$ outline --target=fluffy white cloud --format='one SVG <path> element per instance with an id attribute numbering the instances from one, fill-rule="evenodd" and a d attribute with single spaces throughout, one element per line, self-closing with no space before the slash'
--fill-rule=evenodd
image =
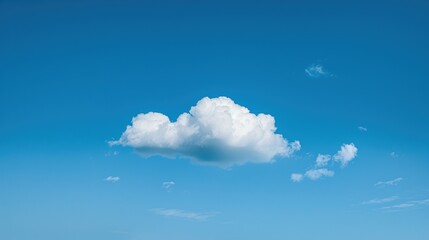
<path id="1" fill-rule="evenodd" d="M 313 64 L 311 65 L 305 69 L 306 74 L 310 77 L 316 78 L 322 76 L 330 74 L 326 71 L 325 70 L 323 66 L 318 64 Z"/>
<path id="2" fill-rule="evenodd" d="M 191 212 L 179 209 L 167 209 L 159 208 L 157 209 L 152 209 L 153 212 L 159 215 L 165 216 L 168 217 L 173 217 L 184 218 L 188 219 L 201 221 L 205 220 L 210 217 L 214 216 L 214 214 L 210 213 L 205 213 Z"/>
<path id="3" fill-rule="evenodd" d="M 373 185 L 377 187 L 380 186 L 378 187 L 392 186 L 396 185 L 404 179 L 402 177 L 398 177 L 398 178 L 392 180 L 386 181 L 380 181 Z"/>
<path id="4" fill-rule="evenodd" d="M 116 176 L 109 176 L 107 177 L 103 180 L 110 182 L 115 183 L 119 181 L 120 179 L 120 177 Z"/>
<path id="5" fill-rule="evenodd" d="M 331 159 L 331 156 L 328 154 L 324 155 L 322 154 L 318 154 L 317 158 L 316 159 L 316 167 L 322 167 L 326 166 Z"/>
<path id="6" fill-rule="evenodd" d="M 325 168 L 321 168 L 323 169 L 316 169 L 308 170 L 305 174 L 305 176 L 312 180 L 317 180 L 322 177 L 327 176 L 325 177 L 330 177 L 334 176 L 334 171 L 329 170 Z"/>
<path id="7" fill-rule="evenodd" d="M 347 166 L 349 162 L 355 158 L 358 150 L 353 143 L 349 143 L 351 144 L 343 144 L 341 147 L 341 148 L 334 157 L 335 160 L 340 162 L 343 167 Z"/>
<path id="8" fill-rule="evenodd" d="M 291 180 L 294 182 L 300 182 L 302 181 L 304 177 L 303 174 L 296 173 L 292 173 L 294 174 L 291 174 Z"/>
<path id="9" fill-rule="evenodd" d="M 244 164 L 248 162 L 259 163 L 272 162 L 274 157 L 279 156 L 287 157 L 300 149 L 300 143 L 297 141 L 290 143 L 281 134 L 276 134 L 275 119 L 270 114 L 253 114 L 246 108 L 235 103 L 230 99 L 226 97 L 211 98 L 205 97 L 190 109 L 189 113 L 182 113 L 175 122 L 171 122 L 169 118 L 164 114 L 152 112 L 138 115 L 132 119 L 132 125 L 127 127 L 119 140 L 109 142 L 113 145 L 131 146 L 145 156 L 160 155 L 173 158 L 179 155 L 190 158 L 196 162 L 225 167 Z"/>
<path id="10" fill-rule="evenodd" d="M 163 188 L 169 189 L 173 187 L 174 187 L 175 183 L 176 182 L 170 181 L 166 181 L 168 182 L 163 182 L 163 185 L 162 183 Z"/>

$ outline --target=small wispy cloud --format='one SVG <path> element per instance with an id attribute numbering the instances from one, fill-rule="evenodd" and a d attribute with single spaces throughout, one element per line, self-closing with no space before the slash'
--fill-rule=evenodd
<path id="1" fill-rule="evenodd" d="M 407 208 L 415 206 L 415 204 L 409 203 L 403 203 L 401 204 L 394 205 L 392 206 L 382 207 L 381 209 L 385 210 L 400 209 Z"/>
<path id="2" fill-rule="evenodd" d="M 358 126 L 358 130 L 365 132 L 368 130 L 367 128 L 362 126 Z"/>
<path id="3" fill-rule="evenodd" d="M 305 69 L 305 73 L 310 77 L 314 78 L 318 78 L 318 77 L 331 75 L 330 73 L 326 71 L 322 65 L 318 64 L 312 64 Z"/>
<path id="4" fill-rule="evenodd" d="M 403 179 L 402 177 L 398 177 L 398 178 L 392 180 L 384 181 L 380 181 L 374 184 L 375 187 L 381 187 L 390 186 L 394 186 L 400 183 Z"/>
<path id="5" fill-rule="evenodd" d="M 104 179 L 104 180 L 108 182 L 115 183 L 119 181 L 120 179 L 120 177 L 116 176 L 109 176 Z"/>
<path id="6" fill-rule="evenodd" d="M 294 182 L 300 182 L 304 180 L 304 178 L 307 178 L 314 181 L 319 179 L 323 177 L 330 177 L 334 176 L 335 172 L 331 170 L 329 170 L 325 168 L 322 168 L 318 169 L 312 169 L 307 171 L 303 174 L 299 173 L 292 173 L 290 177 L 291 181 Z"/>
<path id="7" fill-rule="evenodd" d="M 304 176 L 303 174 L 296 173 L 292 173 L 294 174 L 291 174 L 291 180 L 294 182 L 301 182 L 303 180 Z"/>
<path id="8" fill-rule="evenodd" d="M 159 208 L 155 208 L 157 209 L 152 209 L 151 211 L 159 215 L 168 217 L 172 217 L 183 218 L 193 220 L 202 221 L 206 220 L 211 217 L 215 216 L 215 214 L 211 213 L 206 213 L 192 212 L 179 209 L 171 209 Z"/>
<path id="9" fill-rule="evenodd" d="M 366 201 L 362 202 L 363 205 L 374 204 L 380 204 L 394 201 L 399 198 L 396 196 L 390 196 L 392 197 L 380 198 L 373 199 Z"/>
<path id="10" fill-rule="evenodd" d="M 321 168 L 323 169 L 314 169 L 306 171 L 305 176 L 308 178 L 312 180 L 317 180 L 321 178 L 322 177 L 330 177 L 334 176 L 334 171 L 329 170 L 325 168 Z"/>
<path id="11" fill-rule="evenodd" d="M 175 186 L 175 182 L 171 181 L 166 181 L 168 182 L 163 182 L 162 184 L 163 188 L 168 189 L 170 189 L 174 187 Z"/>
<path id="12" fill-rule="evenodd" d="M 429 199 L 425 199 L 423 200 L 418 200 L 410 201 L 410 203 L 420 205 L 429 205 Z"/>
<path id="13" fill-rule="evenodd" d="M 422 200 L 418 200 L 410 201 L 403 203 L 395 205 L 384 207 L 380 209 L 384 210 L 397 210 L 414 207 L 429 205 L 429 199 L 426 199 Z"/>
<path id="14" fill-rule="evenodd" d="M 323 177 L 330 177 L 334 176 L 335 172 L 331 170 L 325 168 L 332 159 L 335 162 L 339 162 L 343 168 L 347 166 L 349 162 L 353 160 L 357 155 L 358 148 L 352 143 L 348 144 L 343 144 L 340 149 L 336 154 L 332 156 L 328 154 L 317 154 L 316 162 L 313 169 L 307 171 L 303 174 L 299 173 L 293 173 L 290 177 L 291 181 L 296 182 L 300 182 L 306 178 L 313 180 L 317 180 Z"/>
<path id="15" fill-rule="evenodd" d="M 397 158 L 398 156 L 398 154 L 394 152 L 391 152 L 390 155 L 392 158 Z"/>
<path id="16" fill-rule="evenodd" d="M 317 158 L 316 159 L 316 167 L 322 167 L 326 166 L 331 159 L 331 156 L 329 154 L 323 155 L 325 154 L 318 154 Z"/>

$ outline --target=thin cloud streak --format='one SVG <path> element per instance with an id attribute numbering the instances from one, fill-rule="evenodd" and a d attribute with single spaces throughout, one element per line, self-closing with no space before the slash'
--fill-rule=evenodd
<path id="1" fill-rule="evenodd" d="M 376 187 L 393 186 L 397 185 L 398 184 L 404 179 L 402 177 L 398 177 L 398 178 L 392 180 L 386 181 L 380 181 L 373 185 Z"/>
<path id="2" fill-rule="evenodd" d="M 378 204 L 385 203 L 389 202 L 394 201 L 399 198 L 396 196 L 392 196 L 390 197 L 378 199 L 380 198 L 378 198 L 363 202 L 362 203 L 363 205 L 374 204 Z"/>
<path id="3" fill-rule="evenodd" d="M 179 209 L 171 209 L 159 208 L 158 208 L 150 210 L 156 214 L 167 217 L 172 217 L 181 218 L 199 221 L 203 221 L 206 220 L 211 217 L 216 216 L 212 213 L 205 213 L 191 212 Z"/>
<path id="4" fill-rule="evenodd" d="M 397 210 L 409 208 L 414 207 L 429 205 L 429 199 L 425 199 L 423 200 L 418 200 L 410 201 L 403 203 L 395 205 L 384 207 L 380 209 L 384 210 Z"/>

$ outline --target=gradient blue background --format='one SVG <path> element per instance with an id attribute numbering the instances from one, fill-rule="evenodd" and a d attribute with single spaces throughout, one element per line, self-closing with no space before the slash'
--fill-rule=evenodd
<path id="1" fill-rule="evenodd" d="M 362 205 L 363 200 L 399 196 L 391 205 L 429 198 L 429 107 L 428 59 L 429 55 L 429 3 L 425 1 L 96 1 L 39 1 L 1 0 L 0 8 L 0 239 L 158 240 L 315 239 L 359 239 L 429 240 L 429 206 L 425 205 L 394 211 L 382 211 L 383 205 Z M 262 165 L 247 165 L 229 170 L 194 165 L 186 160 L 174 160 L 157 157 L 142 159 L 132 149 L 108 146 L 107 141 L 118 138 L 136 114 L 151 111 L 161 112 L 173 119 L 205 97 L 227 96 L 256 113 L 267 113 L 275 116 L 278 132 L 290 140 L 300 140 L 303 149 L 293 157 Z M 290 174 L 310 169 L 318 153 L 335 153 L 343 143 L 352 142 L 359 148 L 358 156 L 347 168 L 337 169 L 334 177 L 316 181 L 290 182 Z M 210 212 L 215 215 L 204 221 L 160 216 L 152 212 L 153 208 L 172 208 L 195 212 Z M 333 75 L 312 78 L 303 71 L 312 64 L 320 64 Z M 405 179 L 396 186 L 377 188 L 374 183 L 397 178 Z M 177 184 L 170 192 L 161 187 L 163 181 L 173 181 Z M 119 176 L 122 180 L 113 184 L 102 180 L 108 176 Z M 368 128 L 367 132 L 358 131 L 358 125 Z"/>

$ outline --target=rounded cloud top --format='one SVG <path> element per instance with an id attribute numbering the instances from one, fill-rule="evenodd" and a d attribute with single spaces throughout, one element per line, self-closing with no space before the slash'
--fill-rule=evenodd
<path id="1" fill-rule="evenodd" d="M 275 156 L 287 156 L 300 149 L 300 143 L 297 141 L 290 143 L 280 134 L 276 134 L 275 119 L 270 115 L 262 114 L 255 115 L 246 108 L 235 103 L 229 98 L 225 97 L 211 98 L 205 97 L 190 109 L 189 113 L 182 113 L 175 122 L 171 122 L 169 118 L 164 114 L 152 112 L 138 115 L 132 119 L 132 125 L 128 126 L 118 141 L 110 142 L 115 145 L 131 146 L 145 156 L 158 155 L 169 157 L 181 156 L 190 158 L 195 161 L 208 164 L 227 167 L 234 165 L 240 165 L 248 162 L 261 163 L 271 162 Z"/>

